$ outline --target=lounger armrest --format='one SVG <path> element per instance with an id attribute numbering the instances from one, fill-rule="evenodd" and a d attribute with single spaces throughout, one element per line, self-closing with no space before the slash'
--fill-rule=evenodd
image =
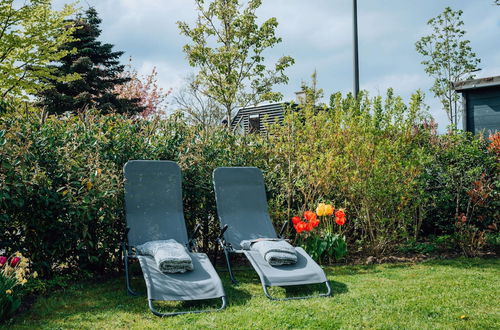
<path id="1" fill-rule="evenodd" d="M 283 238 L 283 235 L 289 223 L 289 221 L 285 221 L 283 224 L 278 236 L 280 237 L 278 238 Z"/>
<path id="2" fill-rule="evenodd" d="M 201 224 L 197 224 L 191 235 L 187 245 L 188 245 L 189 250 L 192 250 L 195 245 L 195 241 L 197 237 L 198 236 L 202 226 Z"/>
<path id="3" fill-rule="evenodd" d="M 224 238 L 224 234 L 227 230 L 229 226 L 227 225 L 229 224 L 225 224 L 221 230 L 219 235 L 218 238 L 218 239 L 222 239 Z"/>
<path id="4" fill-rule="evenodd" d="M 223 249 L 230 247 L 230 245 L 226 243 L 225 239 L 224 238 L 224 234 L 227 230 L 229 226 L 226 223 L 221 230 L 217 238 L 217 242 L 219 242 L 219 243 Z"/>

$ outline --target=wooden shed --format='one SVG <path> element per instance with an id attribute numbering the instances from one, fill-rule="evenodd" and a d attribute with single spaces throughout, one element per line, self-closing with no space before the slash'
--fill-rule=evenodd
<path id="1" fill-rule="evenodd" d="M 463 129 L 475 133 L 483 131 L 488 134 L 500 131 L 500 76 L 468 80 L 454 83 L 454 89 L 463 95 Z"/>

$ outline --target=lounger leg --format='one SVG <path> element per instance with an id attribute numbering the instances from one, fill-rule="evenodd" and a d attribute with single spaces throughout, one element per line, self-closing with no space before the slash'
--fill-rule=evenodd
<path id="1" fill-rule="evenodd" d="M 137 296 L 138 294 L 134 291 L 132 290 L 130 282 L 129 265 L 129 258 L 128 253 L 125 246 L 123 246 L 123 257 L 125 276 L 126 286 L 127 294 Z"/>
<path id="2" fill-rule="evenodd" d="M 227 300 L 225 296 L 221 296 L 222 302 L 222 306 L 215 310 L 205 310 L 185 311 L 179 312 L 165 313 L 161 313 L 156 310 L 153 303 L 154 299 L 148 299 L 148 304 L 151 311 L 154 315 L 161 317 L 165 317 L 194 313 L 202 313 L 207 312 L 220 311 L 226 308 L 227 304 Z"/>
<path id="3" fill-rule="evenodd" d="M 238 283 L 235 278 L 233 273 L 230 261 L 230 256 L 228 251 L 225 247 L 224 250 L 224 252 L 226 260 L 228 270 L 230 277 L 231 280 L 233 284 L 237 284 Z"/>
<path id="4" fill-rule="evenodd" d="M 327 281 L 323 283 L 325 284 L 327 288 L 327 292 L 314 296 L 291 297 L 283 298 L 275 298 L 271 296 L 266 285 L 262 284 L 264 292 L 267 298 L 271 300 L 283 301 L 286 300 L 291 300 L 306 299 L 320 297 L 327 297 L 331 295 L 331 288 L 329 282 L 330 281 Z"/>

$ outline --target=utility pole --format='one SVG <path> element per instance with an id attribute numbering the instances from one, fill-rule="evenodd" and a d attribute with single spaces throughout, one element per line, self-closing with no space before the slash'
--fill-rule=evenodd
<path id="1" fill-rule="evenodd" d="M 353 67 L 354 65 L 353 71 L 354 75 L 353 80 L 353 89 L 354 97 L 358 98 L 357 97 L 359 92 L 359 72 L 358 49 L 358 38 L 357 15 L 357 0 L 353 0 Z"/>

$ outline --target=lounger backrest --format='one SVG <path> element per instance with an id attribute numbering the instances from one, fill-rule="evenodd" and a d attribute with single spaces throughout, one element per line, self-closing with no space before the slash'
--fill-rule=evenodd
<path id="1" fill-rule="evenodd" d="M 128 242 L 130 246 L 136 246 L 154 240 L 174 239 L 184 245 L 188 240 L 184 216 L 183 214 L 181 172 L 179 167 L 175 162 L 169 161 L 135 160 L 131 160 L 124 165 L 125 185 L 125 204 L 127 225 L 130 229 L 128 236 Z"/>
<path id="2" fill-rule="evenodd" d="M 218 215 L 221 223 L 221 227 L 227 224 L 229 229 L 225 232 L 225 239 L 236 249 L 240 249 L 240 242 L 243 240 L 259 238 L 276 238 L 277 236 L 269 215 L 264 182 L 262 173 L 258 168 L 252 167 L 222 167 L 215 170 L 213 174 L 214 187 L 215 191 Z"/>

